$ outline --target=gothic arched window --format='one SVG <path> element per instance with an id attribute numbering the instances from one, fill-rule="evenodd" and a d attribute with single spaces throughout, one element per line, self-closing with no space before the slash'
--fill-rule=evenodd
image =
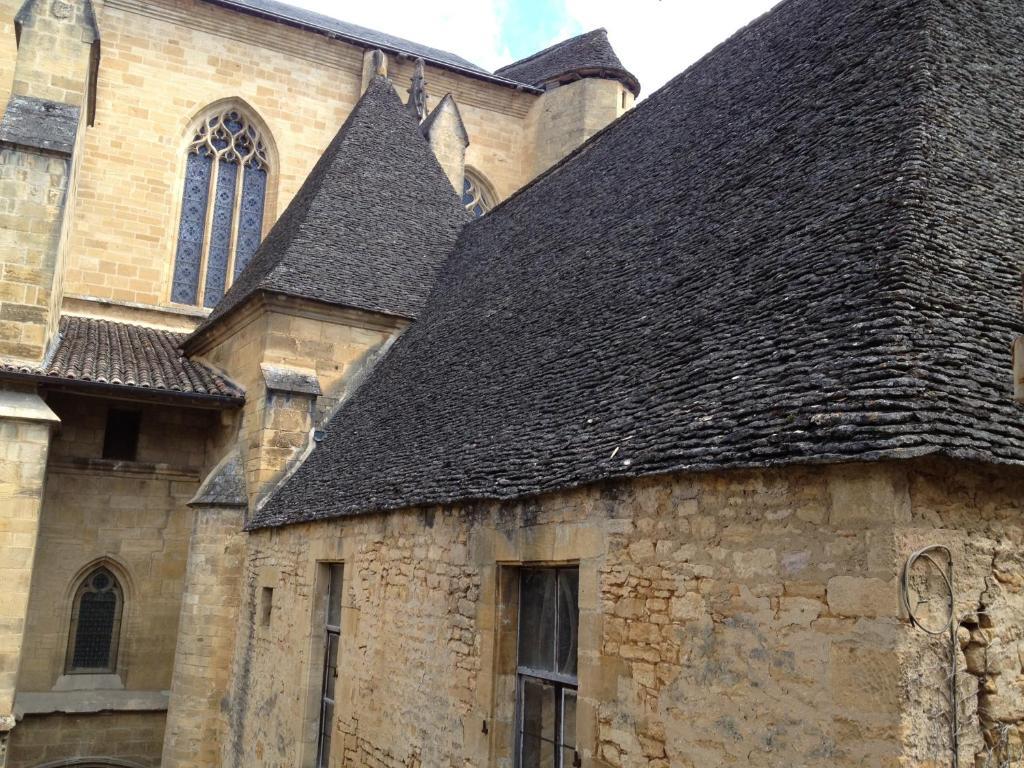
<path id="1" fill-rule="evenodd" d="M 481 216 L 493 207 L 494 201 L 485 182 L 477 175 L 468 170 L 464 174 L 464 181 L 462 201 L 467 210 L 477 217 Z"/>
<path id="2" fill-rule="evenodd" d="M 118 643 L 123 605 L 123 593 L 117 580 L 107 567 L 98 567 L 89 573 L 77 588 L 74 598 L 66 664 L 66 673 L 114 673 L 116 669 Z"/>
<path id="3" fill-rule="evenodd" d="M 214 307 L 257 249 L 262 236 L 264 209 L 270 171 L 266 141 L 252 119 L 236 106 L 208 114 L 200 121 L 187 150 L 185 177 L 171 297 L 173 302 Z"/>

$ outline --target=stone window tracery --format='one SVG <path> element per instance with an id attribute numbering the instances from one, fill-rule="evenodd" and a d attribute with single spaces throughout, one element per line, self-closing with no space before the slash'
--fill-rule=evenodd
<path id="1" fill-rule="evenodd" d="M 212 113 L 201 120 L 188 147 L 171 300 L 178 303 L 213 307 L 251 258 L 260 243 L 270 168 L 266 141 L 252 119 L 239 108 L 232 107 Z"/>
<path id="2" fill-rule="evenodd" d="M 110 570 L 101 566 L 90 572 L 80 584 L 74 598 L 66 667 L 67 673 L 115 673 L 123 603 L 123 594 L 119 583 Z"/>
<path id="3" fill-rule="evenodd" d="M 467 210 L 471 212 L 474 217 L 480 217 L 494 206 L 494 202 L 484 181 L 467 169 L 464 175 L 464 180 L 462 201 Z"/>

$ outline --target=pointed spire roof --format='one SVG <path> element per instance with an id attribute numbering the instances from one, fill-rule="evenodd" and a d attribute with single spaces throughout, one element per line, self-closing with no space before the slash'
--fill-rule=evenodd
<path id="1" fill-rule="evenodd" d="M 565 40 L 495 71 L 497 75 L 537 86 L 570 81 L 586 77 L 593 77 L 619 80 L 635 95 L 639 95 L 640 83 L 634 75 L 625 69 L 611 45 L 606 30 L 600 28 Z"/>
<path id="2" fill-rule="evenodd" d="M 416 118 L 405 108 L 389 80 L 380 76 L 373 80 L 300 189 L 236 281 L 191 339 L 195 339 L 257 292 L 278 293 L 407 318 L 415 317 L 422 307 L 439 268 L 453 248 L 457 235 L 469 218 L 423 136 Z"/>

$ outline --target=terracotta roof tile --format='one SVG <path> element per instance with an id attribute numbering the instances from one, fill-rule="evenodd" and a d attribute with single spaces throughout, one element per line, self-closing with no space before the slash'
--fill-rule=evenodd
<path id="1" fill-rule="evenodd" d="M 51 358 L 45 366 L 36 368 L 0 362 L 0 372 L 37 375 L 70 381 L 78 381 L 184 394 L 244 400 L 244 392 L 230 380 L 201 364 L 184 357 L 180 350 L 185 334 L 128 324 L 89 318 L 66 316 L 60 320 L 61 338 Z"/>

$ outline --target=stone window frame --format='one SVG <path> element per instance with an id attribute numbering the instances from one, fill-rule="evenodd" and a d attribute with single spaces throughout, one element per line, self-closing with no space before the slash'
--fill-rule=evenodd
<path id="1" fill-rule="evenodd" d="M 198 129 L 213 116 L 233 111 L 241 113 L 258 131 L 263 144 L 268 169 L 264 199 L 261 240 L 266 237 L 276 220 L 279 187 L 282 174 L 278 148 L 272 131 L 258 110 L 241 97 L 231 96 L 214 101 L 201 108 L 179 126 L 179 142 L 175 152 L 176 172 L 170 194 L 173 202 L 170 224 L 173 236 L 170 240 L 164 266 L 165 271 L 163 297 L 165 305 L 177 309 L 190 308 L 198 314 L 207 314 L 211 309 L 203 305 L 206 276 L 206 256 L 202 258 L 195 304 L 176 302 L 173 297 L 175 270 L 181 232 L 182 216 L 189 152 L 194 143 Z M 225 294 L 232 284 L 235 253 L 233 244 L 225 281 Z"/>
<path id="2" fill-rule="evenodd" d="M 69 686 L 76 690 L 80 685 L 69 681 L 93 679 L 101 682 L 95 684 L 101 688 L 113 687 L 120 688 L 129 652 L 130 629 L 134 612 L 134 586 L 128 571 L 122 564 L 109 557 L 100 557 L 79 568 L 69 582 L 64 599 L 63 641 L 56 648 L 61 655 L 59 663 L 56 667 L 58 676 L 54 691 Z M 85 581 L 101 569 L 105 569 L 115 578 L 120 592 L 120 610 L 113 632 L 116 637 L 111 654 L 112 662 L 108 668 L 84 669 L 72 668 L 80 594 Z"/>
<path id="3" fill-rule="evenodd" d="M 476 217 L 482 216 L 491 210 L 498 202 L 498 198 L 494 190 L 493 186 L 481 172 L 470 166 L 466 166 L 464 170 L 462 198 L 464 208 Z M 476 207 L 480 208 L 480 213 L 473 212 Z"/>
<path id="4" fill-rule="evenodd" d="M 566 746 L 563 740 L 565 701 L 566 694 L 571 692 L 573 703 L 573 728 L 575 732 L 575 702 L 579 688 L 577 661 L 577 643 L 579 627 L 578 590 L 580 568 L 576 565 L 560 566 L 537 566 L 527 565 L 519 568 L 519 593 L 518 597 L 520 622 L 517 633 L 515 751 L 516 766 L 521 765 L 525 739 L 524 713 L 526 705 L 525 689 L 527 681 L 550 687 L 560 701 L 556 704 L 553 727 L 556 751 L 555 763 L 560 768 L 580 765 L 580 757 L 576 749 L 576 733 L 572 734 L 571 744 Z M 552 574 L 555 591 L 552 620 L 552 657 L 551 661 L 555 668 L 543 669 L 525 664 L 522 655 L 523 637 L 522 630 L 523 588 L 524 578 L 529 572 L 541 573 L 548 572 Z M 561 602 L 563 580 L 570 575 L 576 586 L 576 615 L 570 622 L 574 639 L 572 653 L 573 664 L 571 673 L 559 668 L 558 649 L 562 627 Z M 573 757 L 566 763 L 565 749 L 572 749 Z"/>
<path id="5" fill-rule="evenodd" d="M 555 560 L 500 560 L 495 563 L 492 572 L 494 596 L 494 617 L 485 622 L 494 627 L 490 709 L 491 719 L 488 726 L 490 764 L 518 766 L 518 707 L 519 703 L 518 686 L 520 671 L 518 662 L 519 598 L 521 574 L 526 569 L 574 569 L 578 571 L 579 584 L 596 579 L 597 574 L 589 558 L 569 557 Z M 577 689 L 577 751 L 587 741 L 580 733 L 579 707 L 587 693 L 588 681 L 583 667 L 585 660 L 578 655 Z M 581 644 L 582 649 L 584 614 L 578 603 Z"/>
<path id="6" fill-rule="evenodd" d="M 314 555 L 309 620 L 308 624 L 310 631 L 307 652 L 306 689 L 304 701 L 298 764 L 304 768 L 316 768 L 319 749 L 319 736 L 323 678 L 326 647 L 325 617 L 329 592 L 331 567 L 341 568 L 341 585 L 340 624 L 336 626 L 339 639 L 339 654 L 336 660 L 336 667 L 340 670 L 346 634 L 351 634 L 350 606 L 346 598 L 348 583 L 346 576 L 347 559 L 334 555 L 339 553 L 323 552 Z M 340 675 L 336 679 L 334 721 L 331 728 L 336 732 L 339 692 L 344 681 Z"/>

